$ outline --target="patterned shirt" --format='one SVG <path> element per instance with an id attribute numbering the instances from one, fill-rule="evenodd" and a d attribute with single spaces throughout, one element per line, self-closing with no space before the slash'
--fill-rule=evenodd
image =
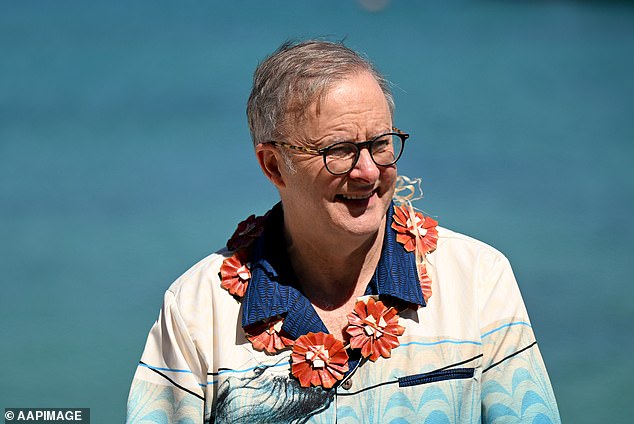
<path id="1" fill-rule="evenodd" d="M 396 233 L 390 226 L 394 206 L 389 207 L 381 258 L 365 293 L 414 306 L 400 312 L 399 324 L 406 328 L 390 358 L 379 357 L 375 362 L 350 354 L 349 370 L 343 380 L 329 390 L 318 387 L 302 388 L 291 375 L 290 350 L 270 354 L 256 350 L 246 338 L 243 327 L 277 316 L 285 317 L 282 329 L 293 339 L 310 332 L 328 331 L 309 301 L 300 290 L 286 254 L 281 205 L 277 205 L 269 215 L 264 233 L 254 241 L 250 260 L 251 280 L 244 297 L 239 301 L 221 287 L 219 268 L 232 251 L 222 250 L 202 260 L 179 278 L 167 291 L 159 318 L 152 328 L 132 384 L 128 404 L 127 422 L 308 423 L 444 423 L 505 422 L 560 423 L 556 401 L 516 282 L 508 261 L 500 252 L 476 240 L 440 227 L 437 249 L 426 257 L 427 271 L 432 281 L 432 296 L 425 303 L 417 274 L 415 255 L 396 242 Z"/>

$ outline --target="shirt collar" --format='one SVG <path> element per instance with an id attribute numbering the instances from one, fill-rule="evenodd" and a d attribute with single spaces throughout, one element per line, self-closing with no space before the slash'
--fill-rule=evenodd
<path id="1" fill-rule="evenodd" d="M 277 316 L 285 316 L 282 328 L 294 339 L 311 331 L 329 333 L 309 301 L 301 291 L 287 255 L 283 227 L 283 212 L 281 203 L 277 203 L 269 214 L 263 234 L 254 242 L 250 260 L 251 270 L 251 279 L 243 300 L 242 321 L 243 327 Z M 426 306 L 423 296 L 418 277 L 414 252 L 407 252 L 396 240 L 396 231 L 391 228 L 394 204 L 390 204 L 387 213 L 386 228 L 381 255 L 374 274 L 369 283 L 365 295 L 374 295 L 389 296 L 411 304 Z"/>

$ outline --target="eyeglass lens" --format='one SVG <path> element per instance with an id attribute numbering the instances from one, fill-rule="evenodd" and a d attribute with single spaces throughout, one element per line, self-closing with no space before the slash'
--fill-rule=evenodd
<path id="1" fill-rule="evenodd" d="M 325 161 L 327 169 L 332 173 L 337 174 L 341 174 L 349 172 L 355 165 L 360 153 L 360 147 L 363 143 L 342 142 L 334 145 L 325 153 Z M 372 140 L 367 147 L 373 160 L 377 165 L 384 166 L 392 165 L 400 157 L 403 147 L 404 142 L 397 134 L 386 134 Z"/>

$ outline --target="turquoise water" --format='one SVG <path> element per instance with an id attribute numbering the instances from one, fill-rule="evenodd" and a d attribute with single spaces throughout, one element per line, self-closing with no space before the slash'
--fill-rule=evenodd
<path id="1" fill-rule="evenodd" d="M 397 103 L 396 124 L 413 135 L 399 171 L 424 178 L 425 199 L 417 205 L 438 218 L 441 224 L 491 243 L 511 258 L 546 361 L 565 423 L 627 422 L 634 411 L 632 405 L 634 289 L 630 266 L 634 245 L 634 119 L 634 4 L 626 2 L 393 1 L 377 13 L 366 10 L 354 1 L 315 2 L 179 2 L 4 2 L 0 9 L 0 264 L 2 278 L 0 407 L 91 407 L 93 422 L 122 422 L 128 388 L 148 330 L 158 313 L 164 288 L 191 264 L 223 244 L 237 222 L 250 213 L 262 213 L 276 201 L 276 194 L 265 182 L 253 157 L 243 110 L 256 63 L 286 38 L 330 36 L 368 54 L 393 83 Z"/>

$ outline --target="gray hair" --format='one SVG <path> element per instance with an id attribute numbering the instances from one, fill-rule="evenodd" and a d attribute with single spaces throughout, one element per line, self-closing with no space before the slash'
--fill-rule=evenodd
<path id="1" fill-rule="evenodd" d="M 351 74 L 367 71 L 375 78 L 384 94 L 391 114 L 394 110 L 394 101 L 389 87 L 389 83 L 374 67 L 371 62 L 340 42 L 333 42 L 318 40 L 310 40 L 301 42 L 286 42 L 260 64 L 254 73 L 253 84 L 247 107 L 247 117 L 254 146 L 263 142 L 274 140 L 285 135 L 299 119 L 303 117 L 308 107 L 317 100 L 317 113 L 319 113 L 319 103 L 332 84 L 342 80 Z"/>

